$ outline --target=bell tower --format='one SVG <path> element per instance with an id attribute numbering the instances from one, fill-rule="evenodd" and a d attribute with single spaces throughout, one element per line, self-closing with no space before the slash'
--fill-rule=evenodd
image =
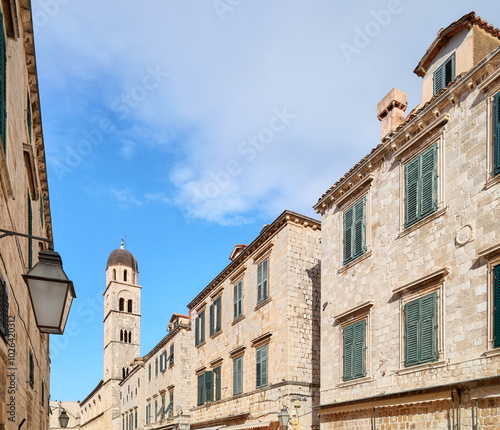
<path id="1" fill-rule="evenodd" d="M 141 288 L 138 284 L 138 267 L 136 259 L 129 251 L 124 248 L 123 237 L 120 248 L 112 251 L 107 261 L 106 274 L 106 288 L 104 293 L 104 382 L 111 380 L 121 380 L 128 372 L 130 365 L 136 357 L 140 357 L 140 310 Z"/>

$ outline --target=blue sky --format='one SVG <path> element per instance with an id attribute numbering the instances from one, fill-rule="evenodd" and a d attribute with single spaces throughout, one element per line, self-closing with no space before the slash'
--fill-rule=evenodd
<path id="1" fill-rule="evenodd" d="M 407 0 L 334 2 L 327 0 L 177 0 L 119 1 L 33 0 L 35 37 L 55 245 L 78 292 L 64 336 L 51 336 L 51 394 L 54 400 L 82 400 L 102 378 L 103 319 L 102 298 L 107 257 L 126 233 L 127 247 L 138 259 L 142 289 L 142 355 L 148 352 L 164 335 L 172 312 L 187 312 L 186 306 L 229 262 L 228 258 L 235 243 L 249 243 L 286 208 L 318 218 L 311 208 L 324 191 L 380 141 L 380 124 L 376 117 L 376 105 L 394 86 L 408 93 L 409 111 L 421 102 L 420 78 L 411 73 L 439 30 L 472 10 L 490 22 L 500 26 L 500 5 L 490 1 L 411 1 Z"/>

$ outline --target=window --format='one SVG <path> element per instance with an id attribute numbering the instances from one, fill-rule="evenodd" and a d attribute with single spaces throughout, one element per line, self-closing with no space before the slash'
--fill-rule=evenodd
<path id="1" fill-rule="evenodd" d="M 195 324 L 195 345 L 199 345 L 205 341 L 205 310 L 203 310 L 196 319 Z"/>
<path id="2" fill-rule="evenodd" d="M 256 350 L 256 388 L 258 388 L 266 386 L 268 382 L 268 344 Z"/>
<path id="3" fill-rule="evenodd" d="M 5 155 L 6 153 L 6 121 L 7 115 L 6 108 L 7 110 L 6 91 L 6 64 L 7 60 L 6 49 L 6 44 L 4 31 L 3 16 L 0 11 L 0 136 Z"/>
<path id="4" fill-rule="evenodd" d="M 158 418 L 158 400 L 156 399 L 154 403 L 155 407 L 154 422 L 156 422 Z"/>
<path id="5" fill-rule="evenodd" d="M 221 307 L 222 303 L 221 300 L 221 296 L 219 296 L 210 307 L 210 334 L 211 336 L 220 331 L 221 329 Z"/>
<path id="6" fill-rule="evenodd" d="M 129 416 L 129 429 L 132 430 L 133 428 L 133 417 L 132 412 Z"/>
<path id="7" fill-rule="evenodd" d="M 152 371 L 151 362 L 148 367 L 148 380 L 151 381 L 152 377 Z"/>
<path id="8" fill-rule="evenodd" d="M 120 342 L 123 342 L 124 338 L 123 334 L 123 330 L 120 330 Z"/>
<path id="9" fill-rule="evenodd" d="M 161 397 L 161 419 L 162 421 L 165 417 L 166 412 L 165 407 L 166 407 L 165 400 L 165 395 L 164 393 Z"/>
<path id="10" fill-rule="evenodd" d="M 113 269 L 113 280 L 116 280 L 116 269 Z M 122 310 L 121 308 L 120 310 Z"/>
<path id="11" fill-rule="evenodd" d="M 234 320 L 242 315 L 242 311 L 243 291 L 243 280 L 241 280 L 236 284 L 234 286 L 233 298 L 234 316 Z"/>
<path id="12" fill-rule="evenodd" d="M 32 389 L 34 389 L 34 359 L 31 349 L 29 352 L 29 384 Z"/>
<path id="13" fill-rule="evenodd" d="M 32 204 L 30 194 L 28 189 L 27 194 L 27 213 L 28 231 L 28 235 L 31 236 L 33 235 L 33 223 L 32 208 Z M 33 240 L 30 236 L 30 238 L 28 238 L 28 268 L 31 269 L 33 264 L 32 253 L 33 255 Z"/>
<path id="14" fill-rule="evenodd" d="M 134 312 L 132 310 L 132 305 L 133 303 L 131 299 L 129 300 L 128 301 L 128 312 L 130 313 Z"/>
<path id="15" fill-rule="evenodd" d="M 163 372 L 165 370 L 166 366 L 166 356 L 165 358 L 166 352 L 164 351 L 160 356 L 160 372 Z"/>
<path id="16" fill-rule="evenodd" d="M 437 337 L 437 293 L 435 292 L 423 297 L 406 303 L 404 308 L 405 316 L 405 367 L 435 361 L 438 359 Z"/>
<path id="17" fill-rule="evenodd" d="M 27 114 L 26 118 L 27 122 L 29 138 L 30 143 L 32 139 L 32 117 L 31 106 L 29 89 L 28 87 L 27 94 L 27 111 L 26 109 Z"/>
<path id="18" fill-rule="evenodd" d="M 366 376 L 366 318 L 353 324 L 345 326 L 343 330 L 343 380 L 346 381 Z"/>
<path id="19" fill-rule="evenodd" d="M 215 396 L 214 400 L 216 401 L 221 399 L 221 368 L 220 366 L 216 368 L 215 367 L 213 371 L 215 383 Z"/>
<path id="20" fill-rule="evenodd" d="M 344 212 L 344 224 L 343 228 L 344 248 L 344 264 L 348 263 L 366 252 L 366 197 L 364 197 Z"/>
<path id="21" fill-rule="evenodd" d="M 205 403 L 205 402 L 209 402 L 213 401 L 213 371 L 207 371 L 203 374 L 198 376 L 197 399 L 197 405 L 199 406 Z"/>
<path id="22" fill-rule="evenodd" d="M 203 374 L 198 376 L 198 378 L 197 383 L 198 381 L 197 390 L 197 405 L 199 406 L 204 404 L 205 400 L 205 374 Z"/>
<path id="23" fill-rule="evenodd" d="M 146 425 L 149 425 L 151 422 L 151 404 L 148 404 L 146 407 Z"/>
<path id="24" fill-rule="evenodd" d="M 243 391 L 243 357 L 240 357 L 233 360 L 233 395 L 241 394 Z"/>
<path id="25" fill-rule="evenodd" d="M 159 376 L 158 375 L 159 368 L 158 363 L 159 365 L 158 361 L 158 357 L 156 357 L 155 362 L 155 377 Z"/>
<path id="26" fill-rule="evenodd" d="M 408 227 L 437 210 L 437 144 L 435 144 L 409 162 L 405 166 L 405 227 Z"/>
<path id="27" fill-rule="evenodd" d="M 138 424 L 138 414 L 137 409 L 135 409 L 134 414 L 135 422 L 135 426 L 133 427 L 137 428 Z"/>
<path id="28" fill-rule="evenodd" d="M 127 282 L 127 270 L 124 270 L 123 279 L 124 282 Z"/>
<path id="29" fill-rule="evenodd" d="M 4 337 L 8 337 L 8 318 L 9 306 L 8 299 L 7 286 L 5 282 L 0 275 L 0 332 Z"/>
<path id="30" fill-rule="evenodd" d="M 493 134 L 494 138 L 494 176 L 500 174 L 500 93 L 497 93 L 494 98 L 494 105 L 493 109 L 494 113 L 494 117 L 493 124 L 494 130 Z"/>
<path id="31" fill-rule="evenodd" d="M 174 364 L 174 344 L 171 344 L 170 347 L 170 353 L 168 359 L 170 367 L 172 367 Z"/>
<path id="32" fill-rule="evenodd" d="M 447 87 L 447 85 L 455 79 L 455 54 L 454 54 L 448 58 L 434 73 L 433 80 L 434 78 L 434 95 L 438 94 L 443 88 Z"/>
<path id="33" fill-rule="evenodd" d="M 168 414 L 168 417 L 173 417 L 174 393 L 175 392 L 171 391 L 169 393 L 169 404 L 167 410 Z"/>
<path id="34" fill-rule="evenodd" d="M 500 265 L 498 265 L 493 268 L 493 279 L 494 297 L 493 304 L 494 308 L 493 317 L 493 332 L 494 338 L 493 347 L 496 348 L 500 347 Z"/>
<path id="35" fill-rule="evenodd" d="M 43 381 L 42 380 L 41 387 L 41 406 L 44 406 L 45 396 L 45 385 Z"/>
<path id="36" fill-rule="evenodd" d="M 124 300 L 125 299 L 121 298 L 119 300 L 119 311 L 124 311 Z"/>
<path id="37" fill-rule="evenodd" d="M 268 258 L 266 260 L 259 264 L 257 268 L 257 289 L 258 295 L 257 293 L 258 298 L 257 302 L 259 303 L 268 298 L 269 294 L 269 281 Z"/>

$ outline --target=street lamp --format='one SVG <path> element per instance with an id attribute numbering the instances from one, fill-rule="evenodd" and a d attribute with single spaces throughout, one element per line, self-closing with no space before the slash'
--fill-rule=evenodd
<path id="1" fill-rule="evenodd" d="M 60 255 L 52 249 L 39 251 L 39 261 L 27 274 L 22 276 L 27 284 L 37 324 L 41 332 L 53 334 L 63 334 L 70 309 L 72 301 L 76 296 L 72 281 L 69 280 L 62 267 L 62 261 Z M 60 418 L 66 419 L 61 412 Z"/>
<path id="2" fill-rule="evenodd" d="M 69 420 L 69 417 L 66 411 L 67 410 L 62 409 L 62 411 L 60 412 L 58 420 L 61 428 L 67 428 Z"/>
<path id="3" fill-rule="evenodd" d="M 284 405 L 278 415 L 279 424 L 281 428 L 285 428 L 289 425 L 288 424 L 290 417 L 286 407 Z"/>

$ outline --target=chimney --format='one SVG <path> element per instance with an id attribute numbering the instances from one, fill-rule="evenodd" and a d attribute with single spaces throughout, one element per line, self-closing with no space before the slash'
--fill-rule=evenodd
<path id="1" fill-rule="evenodd" d="M 381 123 L 381 137 L 382 139 L 399 126 L 404 120 L 404 112 L 407 107 L 407 94 L 397 88 L 393 88 L 377 105 L 377 116 Z"/>

